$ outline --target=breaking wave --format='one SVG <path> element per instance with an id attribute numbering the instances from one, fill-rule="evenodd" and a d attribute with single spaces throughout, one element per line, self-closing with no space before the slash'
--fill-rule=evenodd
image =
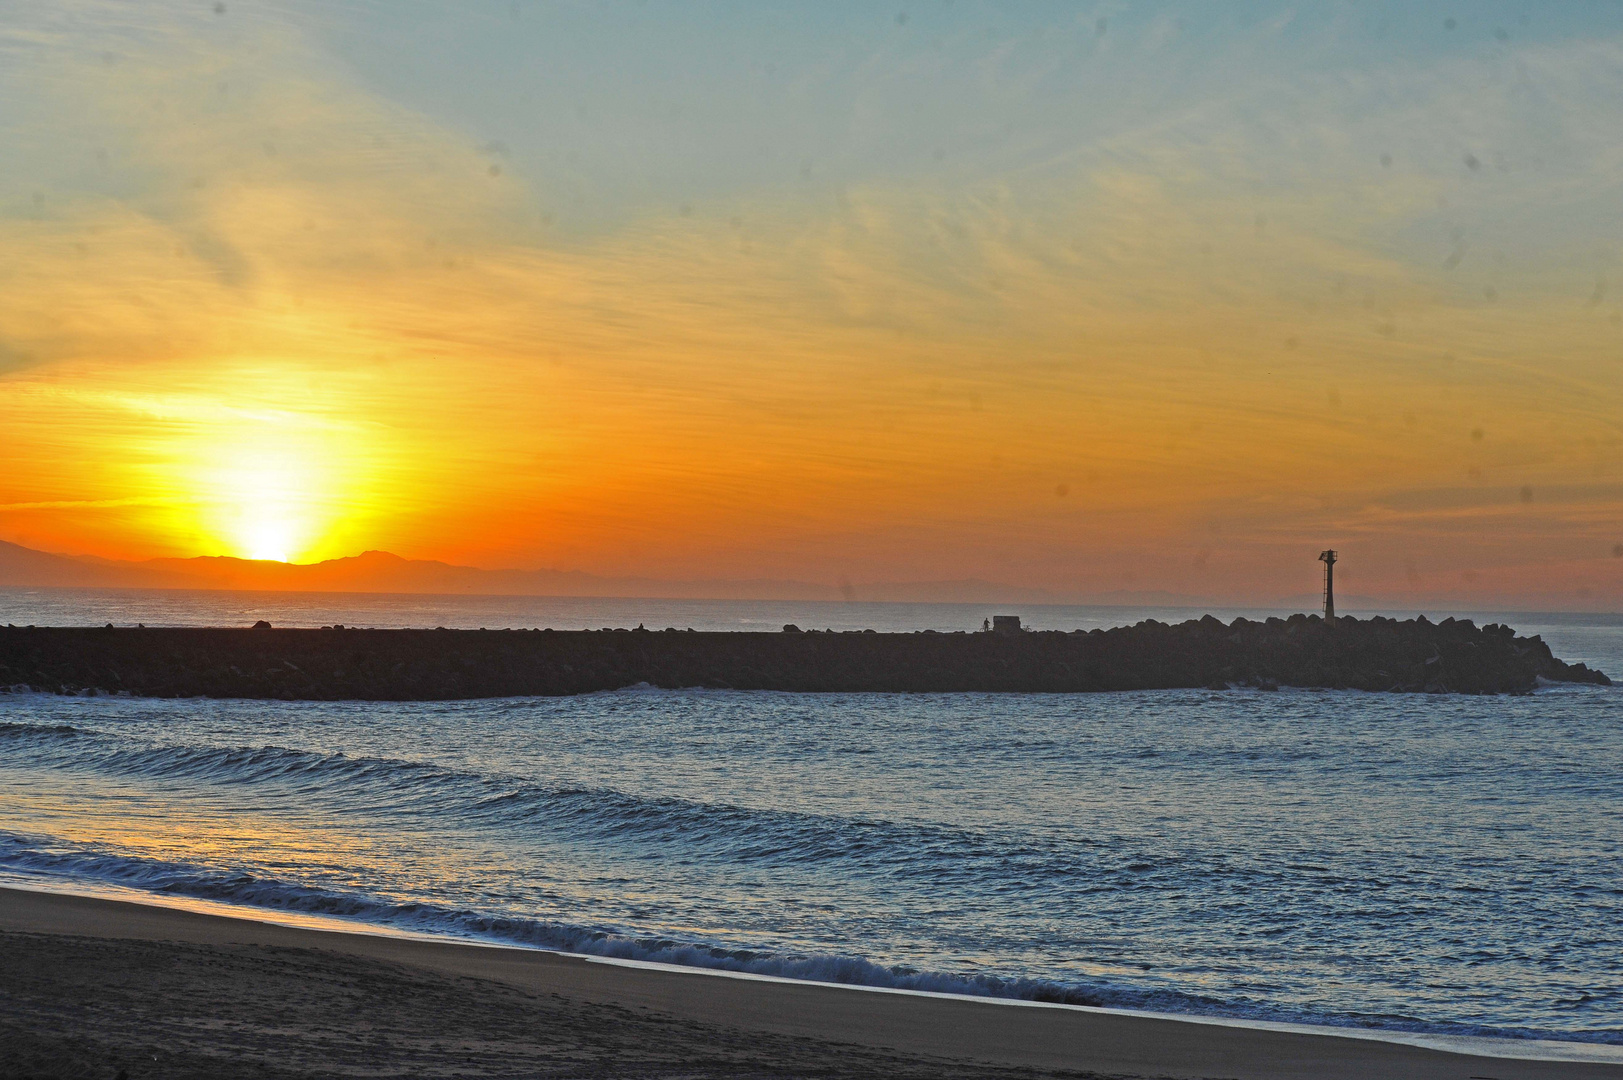
<path id="1" fill-rule="evenodd" d="M 837 861 L 849 873 L 906 873 L 936 878 L 946 885 L 969 876 L 1022 880 L 1045 875 L 1144 870 L 1143 863 L 1109 857 L 1104 845 L 990 836 L 976 830 L 709 803 L 674 797 L 649 798 L 613 789 L 542 785 L 513 776 L 487 774 L 404 760 L 296 750 L 278 746 L 230 747 L 154 743 L 63 725 L 0 723 L 0 743 L 15 760 L 27 757 L 42 765 L 150 778 L 237 785 L 286 785 L 307 799 L 324 797 L 375 811 L 430 817 L 454 814 L 459 821 L 506 829 L 653 847 L 680 844 L 686 856 L 735 864 L 822 865 Z"/>
<path id="2" fill-rule="evenodd" d="M 1610 696 L 1414 703 L 1354 695 L 1145 695 L 1128 699 L 884 699 L 632 691 L 564 701 L 365 706 L 95 701 L 39 696 L 0 700 L 0 875 L 117 888 L 523 947 L 859 986 L 1399 1031 L 1623 1044 L 1613 972 L 1620 952 L 1614 820 L 1623 732 Z"/>

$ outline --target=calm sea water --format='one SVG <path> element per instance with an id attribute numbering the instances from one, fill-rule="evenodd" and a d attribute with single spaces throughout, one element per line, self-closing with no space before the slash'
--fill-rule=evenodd
<path id="1" fill-rule="evenodd" d="M 11 877 L 137 889 L 592 953 L 832 980 L 1281 1020 L 1623 1044 L 1623 690 L 1560 685 L 1524 697 L 1468 698 L 1312 692 L 1180 691 L 1100 695 L 830 695 L 630 689 L 575 698 L 435 703 L 285 703 L 0 695 L 0 869 Z M 995 609 L 941 605 L 827 605 L 571 599 L 320 597 L 0 591 L 0 622 L 62 624 L 115 622 L 501 626 L 604 626 L 970 628 Z M 1479 616 L 1543 634 L 1558 654 L 1623 676 L 1623 618 L 1612 616 Z M 1184 613 L 1023 607 L 1028 623 L 1067 629 Z"/>

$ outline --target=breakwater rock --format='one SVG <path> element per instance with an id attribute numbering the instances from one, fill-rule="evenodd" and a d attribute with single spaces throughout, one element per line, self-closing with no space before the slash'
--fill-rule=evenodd
<path id="1" fill-rule="evenodd" d="M 1509 627 L 1451 620 L 1340 619 L 1328 626 L 1315 615 L 1220 622 L 1212 616 L 1172 625 L 1150 620 L 1125 628 L 1069 632 L 964 633 L 782 632 L 467 630 L 20 628 L 0 628 L 0 686 L 66 693 L 126 693 L 139 696 L 339 700 L 428 700 L 533 695 L 568 695 L 637 685 L 829 692 L 1075 692 L 1207 687 L 1314 687 L 1379 691 L 1486 693 L 1526 692 L 1542 679 L 1610 684 L 1601 672 L 1561 662 L 1538 637 L 1520 638 Z"/>

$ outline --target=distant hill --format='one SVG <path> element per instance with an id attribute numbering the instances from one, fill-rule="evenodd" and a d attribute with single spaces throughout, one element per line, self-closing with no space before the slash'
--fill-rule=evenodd
<path id="1" fill-rule="evenodd" d="M 926 582 L 877 583 L 837 586 L 790 580 L 762 579 L 726 579 L 678 580 L 606 577 L 578 571 L 501 569 L 489 570 L 430 560 L 411 560 L 380 550 L 306 565 L 227 557 L 167 558 L 135 562 L 55 555 L 0 541 L 0 586 L 39 587 L 138 588 L 316 592 L 357 592 L 495 595 L 663 597 L 689 599 L 853 600 L 891 602 L 1023 603 L 1063 603 L 1069 598 L 1043 591 L 975 579 Z"/>
<path id="2" fill-rule="evenodd" d="M 156 587 L 150 576 L 135 569 L 136 564 L 74 558 L 55 555 L 0 541 L 0 585 L 62 587 Z"/>

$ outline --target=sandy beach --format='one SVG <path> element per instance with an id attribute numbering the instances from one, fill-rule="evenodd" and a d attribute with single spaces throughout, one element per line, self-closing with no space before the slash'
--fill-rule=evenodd
<path id="1" fill-rule="evenodd" d="M 535 951 L 300 928 L 145 904 L 0 888 L 0 1072 L 7 1076 L 357 1076 L 929 1076 L 933 1077 L 1060 1076 L 1283 1078 L 1623 1078 L 1623 1065 L 1491 1058 L 1374 1041 L 1088 1012 L 728 978 L 704 973 L 619 966 Z"/>

